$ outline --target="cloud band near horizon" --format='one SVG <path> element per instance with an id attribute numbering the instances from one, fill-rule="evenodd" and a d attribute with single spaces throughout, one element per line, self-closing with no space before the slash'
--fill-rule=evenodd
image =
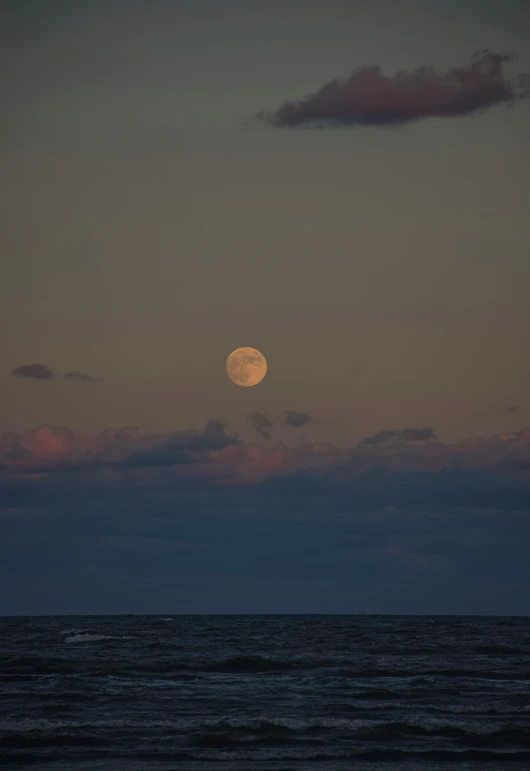
<path id="1" fill-rule="evenodd" d="M 328 444 L 306 444 L 296 447 L 247 444 L 228 432 L 223 420 L 212 420 L 200 431 L 195 430 L 158 434 L 143 433 L 137 428 L 108 429 L 98 434 L 86 435 L 66 428 L 43 425 L 22 433 L 9 432 L 0 435 L 0 484 L 10 484 L 29 475 L 46 477 L 57 472 L 65 473 L 94 472 L 94 483 L 99 472 L 114 472 L 126 482 L 127 471 L 148 470 L 150 482 L 158 469 L 167 483 L 169 471 L 174 482 L 183 476 L 214 485 L 253 484 L 276 478 L 317 479 L 333 485 L 379 471 L 436 473 L 485 470 L 513 473 L 530 471 L 530 427 L 517 432 L 500 434 L 485 438 L 472 438 L 451 444 L 436 440 L 432 429 L 411 428 L 381 431 L 345 449 Z"/>

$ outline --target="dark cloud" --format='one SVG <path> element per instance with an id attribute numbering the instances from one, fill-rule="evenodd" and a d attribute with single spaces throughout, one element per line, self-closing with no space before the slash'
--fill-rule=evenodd
<path id="1" fill-rule="evenodd" d="M 271 430 L 273 426 L 273 423 L 263 412 L 256 411 L 248 415 L 248 419 L 251 426 L 263 439 L 268 440 L 271 436 Z"/>
<path id="2" fill-rule="evenodd" d="M 16 368 L 11 371 L 11 376 L 29 378 L 38 380 L 49 379 L 53 379 L 55 375 L 52 369 L 46 365 L 40 364 L 31 364 L 29 365 L 23 365 Z"/>
<path id="3" fill-rule="evenodd" d="M 226 433 L 226 423 L 218 419 L 209 422 L 201 432 L 192 431 L 173 434 L 147 448 L 134 451 L 123 460 L 124 467 L 159 467 L 190 464 L 198 461 L 197 455 L 218 451 L 226 447 L 240 444 L 239 440 Z"/>
<path id="4" fill-rule="evenodd" d="M 242 443 L 236 437 L 226 434 L 227 423 L 221 419 L 215 419 L 207 423 L 202 433 L 191 440 L 186 445 L 188 449 L 198 451 L 215 451 L 231 445 L 238 445 Z"/>
<path id="5" fill-rule="evenodd" d="M 198 459 L 196 454 L 200 454 L 218 451 L 226 447 L 240 444 L 239 440 L 226 433 L 226 423 L 218 419 L 209 422 L 201 432 L 192 431 L 175 433 L 168 436 L 146 448 L 135 449 L 120 462 L 124 467 L 133 468 L 163 467 L 196 463 Z"/>
<path id="6" fill-rule="evenodd" d="M 271 436 L 271 430 L 275 422 L 279 422 L 284 426 L 288 426 L 294 428 L 298 428 L 304 426 L 312 420 L 311 415 L 307 412 L 301 412 L 293 410 L 286 410 L 279 416 L 271 421 L 264 413 L 257 411 L 248 415 L 248 419 L 253 429 L 262 436 L 263 439 L 268 440 Z"/>
<path id="7" fill-rule="evenodd" d="M 94 377 L 86 373 L 80 372 L 69 372 L 64 375 L 64 380 L 83 382 L 102 382 L 103 378 L 98 377 Z"/>
<path id="8" fill-rule="evenodd" d="M 521 74 L 515 84 L 506 78 L 505 67 L 514 58 L 514 54 L 498 54 L 484 50 L 474 55 L 469 64 L 440 73 L 430 66 L 420 66 L 411 71 L 399 71 L 393 76 L 384 75 L 379 66 L 366 66 L 358 68 L 345 80 L 336 79 L 326 84 L 316 92 L 298 100 L 287 101 L 272 113 L 262 112 L 256 117 L 276 127 L 332 127 L 361 125 L 394 126 L 429 117 L 455 117 L 469 114 L 503 103 L 511 103 L 528 96 L 528 76 Z"/>
<path id="9" fill-rule="evenodd" d="M 300 412 L 292 410 L 288 410 L 283 413 L 282 425 L 296 428 L 301 427 L 309 423 L 312 419 L 311 415 L 307 412 Z"/>
<path id="10" fill-rule="evenodd" d="M 382 445 L 395 442 L 407 442 L 426 441 L 434 439 L 435 435 L 432 428 L 406 428 L 402 430 L 381 430 L 374 435 L 363 439 L 362 443 L 369 445 Z"/>
<path id="11" fill-rule="evenodd" d="M 28 365 L 23 365 L 16 368 L 11 371 L 11 376 L 30 378 L 38 380 L 51 379 L 55 379 L 55 372 L 49 366 L 41 364 L 32 364 Z M 62 378 L 69 381 L 86 382 L 101 382 L 103 378 L 94 377 L 84 372 L 73 371 L 65 374 Z"/>

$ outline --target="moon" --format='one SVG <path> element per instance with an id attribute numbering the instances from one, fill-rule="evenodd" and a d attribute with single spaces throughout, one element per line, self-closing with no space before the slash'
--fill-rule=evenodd
<path id="1" fill-rule="evenodd" d="M 233 351 L 228 357 L 226 361 L 226 371 L 229 378 L 236 384 L 240 386 L 247 387 L 254 386 L 261 382 L 265 376 L 267 371 L 267 361 L 261 352 L 254 348 L 250 347 L 242 347 Z"/>

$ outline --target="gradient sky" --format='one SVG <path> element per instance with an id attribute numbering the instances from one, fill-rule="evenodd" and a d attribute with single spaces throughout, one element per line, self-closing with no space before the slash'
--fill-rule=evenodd
<path id="1" fill-rule="evenodd" d="M 64 426 L 79 436 L 121 426 L 138 426 L 145 435 L 167 436 L 220 418 L 247 443 L 260 440 L 246 416 L 257 411 L 272 418 L 292 409 L 312 416 L 299 430 L 276 423 L 274 442 L 324 442 L 348 449 L 383 430 L 432 427 L 437 439 L 446 444 L 530 425 L 530 217 L 530 100 L 498 105 L 463 117 L 429 118 L 394 127 L 352 126 L 331 129 L 275 128 L 253 119 L 261 111 L 271 111 L 365 65 L 380 65 L 386 75 L 430 64 L 440 71 L 467 64 L 475 51 L 517 52 L 507 74 L 530 72 L 530 10 L 524 0 L 334 0 L 297 2 L 250 0 L 85 0 L 3 0 L 0 26 L 2 123 L 0 130 L 2 280 L 0 284 L 0 432 L 35 432 L 39 425 Z M 4 528 L 3 578 L 19 587 L 0 601 L 0 612 L 222 611 L 329 610 L 392 612 L 528 612 L 529 571 L 521 565 L 520 535 L 529 536 L 527 471 L 520 471 L 518 505 L 497 501 L 480 526 L 471 561 L 436 563 L 433 530 L 419 546 L 389 538 L 395 525 L 362 511 L 347 525 L 345 495 L 330 498 L 331 524 L 323 501 L 320 520 L 298 531 L 305 492 L 292 508 L 286 498 L 251 504 L 252 491 L 176 490 L 159 479 L 149 494 L 163 497 L 135 519 L 128 502 L 130 479 L 119 484 L 124 500 L 96 496 L 88 513 L 85 480 L 41 481 L 51 497 L 28 490 L 13 446 L 53 463 L 102 448 L 48 450 L 56 435 L 5 441 Z M 255 346 L 268 357 L 268 375 L 257 388 L 236 388 L 225 375 L 224 360 L 238 346 Z M 353 528 L 368 549 L 351 575 L 345 545 L 337 564 L 336 551 Z M 366 503 L 367 507 L 402 506 L 401 532 L 413 532 L 418 515 L 400 491 L 396 499 Z M 514 523 L 492 575 L 486 555 L 510 521 Z M 12 370 L 37 363 L 55 370 L 54 378 L 13 377 Z M 483 497 L 459 518 L 456 532 L 472 532 Z M 177 603 L 174 592 L 192 574 L 195 588 Z M 378 542 L 392 569 L 366 557 Z M 98 382 L 63 379 L 70 372 L 87 373 Z M 120 545 L 106 530 L 119 518 Z M 278 519 L 295 521 L 280 536 Z M 82 574 L 65 586 L 76 562 Z M 266 572 L 273 553 L 280 573 Z M 158 443 L 142 438 L 137 453 Z M 403 581 L 403 593 L 393 601 L 391 591 Z M 155 508 L 163 524 L 152 534 Z M 171 511 L 185 519 L 169 522 Z"/>

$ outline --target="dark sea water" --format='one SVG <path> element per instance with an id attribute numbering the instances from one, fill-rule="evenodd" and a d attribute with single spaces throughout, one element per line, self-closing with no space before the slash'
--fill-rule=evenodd
<path id="1" fill-rule="evenodd" d="M 417 769 L 530 769 L 530 618 L 342 616 L 211 616 L 25 617 L 0 619 L 0 766 L 4 769 L 26 768 L 63 770 L 156 771 L 175 769 L 283 771 L 309 769 L 313 771 Z"/>

